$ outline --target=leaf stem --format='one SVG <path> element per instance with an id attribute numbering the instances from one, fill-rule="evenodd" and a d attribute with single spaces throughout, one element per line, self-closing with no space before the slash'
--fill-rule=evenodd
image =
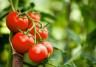
<path id="1" fill-rule="evenodd" d="M 35 45 L 36 43 L 36 25 L 34 24 L 35 25 L 34 28 L 34 32 L 35 40 L 34 38 L 35 41 Z"/>
<path id="2" fill-rule="evenodd" d="M 13 11 L 16 11 L 13 4 L 12 0 L 9 0 L 9 2 Z"/>
<path id="3" fill-rule="evenodd" d="M 17 11 L 18 8 L 19 0 L 13 0 L 15 10 L 16 9 Z"/>
<path id="4" fill-rule="evenodd" d="M 49 25 L 49 23 L 48 23 L 43 27 L 41 28 L 43 29 Z"/>

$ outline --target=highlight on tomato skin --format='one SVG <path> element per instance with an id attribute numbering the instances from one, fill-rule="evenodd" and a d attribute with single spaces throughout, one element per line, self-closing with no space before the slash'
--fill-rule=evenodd
<path id="1" fill-rule="evenodd" d="M 15 11 L 16 12 L 13 11 L 9 12 L 9 13 L 6 18 L 6 24 L 10 31 L 13 32 L 19 32 L 19 30 L 25 31 L 28 27 L 29 21 L 28 23 L 28 18 L 25 16 L 20 17 L 18 14 L 19 14 L 19 13 Z"/>
<path id="2" fill-rule="evenodd" d="M 37 44 L 37 45 L 30 49 L 28 53 L 29 55 L 30 60 L 36 63 L 40 63 L 45 59 L 48 57 L 48 52 L 46 47 L 41 44 Z"/>
<path id="3" fill-rule="evenodd" d="M 42 39 L 42 40 L 46 40 L 48 37 L 48 30 L 49 29 L 45 28 L 41 30 L 40 29 L 39 33 Z M 40 39 L 39 34 L 37 38 L 38 39 Z"/>
<path id="4" fill-rule="evenodd" d="M 36 29 L 38 33 L 36 33 L 36 39 L 38 40 L 43 39 L 41 40 L 46 40 L 48 37 L 48 32 L 47 28 L 41 29 L 36 28 Z"/>
<path id="5" fill-rule="evenodd" d="M 30 36 L 30 37 L 20 32 L 16 33 L 12 38 L 12 45 L 16 52 L 21 53 L 19 54 L 24 54 L 24 53 L 28 52 L 29 49 L 34 46 L 34 41 L 33 37 Z"/>

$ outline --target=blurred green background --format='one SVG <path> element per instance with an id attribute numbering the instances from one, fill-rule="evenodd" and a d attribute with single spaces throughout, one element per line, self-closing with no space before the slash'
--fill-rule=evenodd
<path id="1" fill-rule="evenodd" d="M 48 61 L 43 64 L 42 64 L 37 67 L 42 67 L 42 65 L 45 67 L 96 67 L 96 0 L 19 0 L 19 10 L 24 11 L 31 10 L 40 12 L 42 18 L 41 19 L 42 23 L 43 22 L 49 23 L 48 30 L 49 28 L 49 37 L 47 40 L 51 42 L 54 48 L 54 52 L 52 56 L 48 59 Z M 7 63 L 9 56 L 10 56 L 9 51 L 9 43 L 8 39 L 9 35 L 10 32 L 6 26 L 6 17 L 7 13 L 11 10 L 10 4 L 9 4 L 8 0 L 0 0 L 0 67 L 5 67 Z M 28 63 L 32 64 L 32 62 L 27 58 L 29 57 L 25 56 L 24 60 Z M 31 66 L 24 64 L 24 67 L 33 67 Z M 14 4 L 14 6 L 17 0 L 13 0 Z"/>

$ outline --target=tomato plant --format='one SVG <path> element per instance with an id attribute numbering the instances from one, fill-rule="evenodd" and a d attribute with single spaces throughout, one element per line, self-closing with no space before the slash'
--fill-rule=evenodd
<path id="1" fill-rule="evenodd" d="M 40 63 L 42 62 L 51 55 L 52 55 L 53 51 L 53 47 L 52 47 L 51 43 L 50 43 L 46 41 L 45 41 L 48 37 L 48 30 L 46 25 L 40 21 L 41 17 L 40 14 L 35 11 L 29 11 L 21 12 L 23 11 L 18 11 L 18 9 L 15 9 L 13 4 L 12 1 L 13 0 L 10 0 L 10 4 L 12 8 L 12 11 L 9 12 L 6 18 L 6 24 L 12 34 L 12 37 L 9 36 L 10 40 L 10 45 L 12 41 L 12 43 L 13 53 L 15 52 L 15 53 L 23 55 L 26 53 L 28 53 L 30 60 L 31 60 L 36 63 Z M 20 60 L 19 58 L 18 60 Z"/>
<path id="2" fill-rule="evenodd" d="M 0 6 L 0 67 L 7 67 L 5 66 L 12 67 L 7 65 L 6 66 L 7 57 L 9 61 L 12 60 L 9 64 L 10 65 L 18 67 L 18 61 L 19 60 L 20 60 L 20 64 L 23 64 L 23 61 L 27 63 L 24 63 L 24 67 L 33 67 L 96 67 L 96 44 L 95 46 L 96 40 L 96 5 L 96 0 L 45 0 L 7 0 L 1 0 L 0 3 L 1 3 Z M 34 48 L 34 47 L 39 44 L 43 44 L 42 45 L 47 48 L 48 55 L 47 59 L 42 60 L 40 64 L 35 64 L 31 62 L 27 54 L 29 50 Z M 12 49 L 8 43 L 8 37 L 10 37 L 9 33 L 12 33 L 12 38 L 10 38 L 10 45 L 12 41 L 12 40 L 16 34 L 18 34 L 18 32 L 28 36 L 28 38 L 32 37 L 34 39 L 31 39 L 32 41 L 34 40 L 34 46 L 30 48 L 25 52 L 23 51 L 28 47 L 24 47 L 25 44 L 20 43 L 22 42 L 13 41 L 18 44 L 16 44 L 15 53 L 18 53 L 16 54 L 12 55 L 12 53 L 15 50 L 9 51 L 9 49 Z M 21 54 L 23 50 L 22 58 L 21 57 L 17 60 L 16 57 L 18 58 L 17 55 L 17 54 L 21 55 Z M 14 58 L 15 55 L 16 63 L 17 63 L 15 66 L 12 62 Z M 6 24 L 9 29 L 9 31 L 6 27 L 5 24 L 5 16 L 6 18 Z M 21 41 L 26 38 L 22 37 L 21 39 Z M 45 27 L 44 25 L 43 27 L 43 23 L 46 23 Z M 52 45 L 54 45 L 54 51 L 53 49 Z M 13 58 L 9 60 L 9 57 Z M 26 58 L 26 53 L 27 55 L 28 58 Z M 49 24 L 49 27 L 46 25 Z M 47 31 L 45 29 L 46 27 Z M 12 45 L 14 45 L 13 42 Z M 24 60 L 22 60 L 23 57 Z M 19 67 L 23 67 L 21 66 L 19 66 Z M 17 48 L 18 45 L 18 50 Z M 50 42 L 50 46 L 49 44 Z"/>

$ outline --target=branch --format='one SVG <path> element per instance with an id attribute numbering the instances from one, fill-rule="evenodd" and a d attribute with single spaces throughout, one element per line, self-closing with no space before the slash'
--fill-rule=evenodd
<path id="1" fill-rule="evenodd" d="M 11 67 L 23 67 L 23 55 L 20 54 L 15 51 L 13 47 L 11 42 L 12 34 L 9 35 L 9 40 L 12 51 L 11 53 L 12 57 L 13 58 L 9 59 L 11 61 L 7 63 L 10 63 Z M 13 54 L 13 55 L 12 56 L 12 54 Z M 12 65 L 11 66 L 11 64 L 12 64 Z"/>
<path id="2" fill-rule="evenodd" d="M 20 55 L 16 53 L 17 54 L 13 54 L 12 67 L 23 67 L 23 56 L 20 56 Z"/>

